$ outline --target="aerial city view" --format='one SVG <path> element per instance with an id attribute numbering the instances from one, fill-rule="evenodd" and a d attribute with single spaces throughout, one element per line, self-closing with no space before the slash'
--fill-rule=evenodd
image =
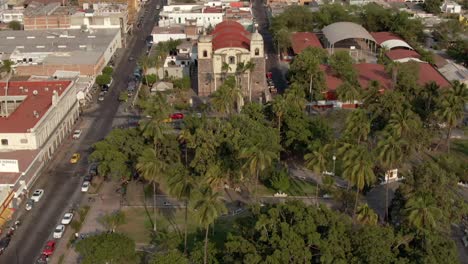
<path id="1" fill-rule="evenodd" d="M 468 263 L 468 27 L 468 0 L 43 0 L 0 0 L 0 264 L 305 264 L 309 263 L 346 264 L 439 264 Z"/>

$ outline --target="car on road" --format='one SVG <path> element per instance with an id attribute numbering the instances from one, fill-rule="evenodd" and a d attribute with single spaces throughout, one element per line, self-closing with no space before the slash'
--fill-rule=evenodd
<path id="1" fill-rule="evenodd" d="M 88 192 L 90 186 L 90 182 L 88 181 L 84 181 L 81 187 L 81 192 Z"/>
<path id="2" fill-rule="evenodd" d="M 42 254 L 36 262 L 38 264 L 44 264 L 49 262 L 49 257 L 46 255 Z"/>
<path id="3" fill-rule="evenodd" d="M 52 255 L 55 249 L 56 242 L 52 240 L 51 240 L 47 242 L 45 247 L 42 252 L 43 255 L 48 256 Z"/>
<path id="4" fill-rule="evenodd" d="M 173 120 L 179 120 L 184 118 L 184 114 L 182 113 L 174 113 L 170 115 L 170 118 Z"/>
<path id="5" fill-rule="evenodd" d="M 82 130 L 80 129 L 76 129 L 78 130 L 74 130 L 72 138 L 75 139 L 79 139 L 82 133 Z"/>
<path id="6" fill-rule="evenodd" d="M 70 161 L 71 164 L 76 164 L 79 160 L 80 158 L 80 154 L 78 153 L 74 153 L 71 158 Z"/>
<path id="7" fill-rule="evenodd" d="M 63 225 L 67 225 L 70 224 L 73 218 L 74 214 L 70 212 L 69 213 L 65 213 L 61 221 L 62 226 Z"/>
<path id="8" fill-rule="evenodd" d="M 9 244 L 11 240 L 11 237 L 7 236 L 0 240 L 0 256 L 5 251 Z"/>
<path id="9" fill-rule="evenodd" d="M 96 176 L 98 173 L 98 164 L 94 163 L 90 165 L 88 172 L 91 177 Z"/>
<path id="10" fill-rule="evenodd" d="M 91 182 L 93 178 L 94 177 L 90 174 L 89 174 L 85 176 L 84 177 L 84 181 L 86 181 Z"/>
<path id="11" fill-rule="evenodd" d="M 44 190 L 42 189 L 38 189 L 34 191 L 31 197 L 31 201 L 32 200 L 35 202 L 39 202 L 39 201 L 42 197 L 44 193 Z"/>
<path id="12" fill-rule="evenodd" d="M 129 61 L 133 61 L 135 59 L 133 57 L 129 57 L 128 59 Z"/>
<path id="13" fill-rule="evenodd" d="M 53 237 L 53 238 L 58 239 L 60 239 L 62 237 L 65 230 L 65 225 L 61 224 L 59 226 L 58 224 L 54 230 Z"/>
<path id="14" fill-rule="evenodd" d="M 29 211 L 33 208 L 34 204 L 34 200 L 30 199 L 26 202 L 25 208 L 27 212 L 28 211 Z"/>

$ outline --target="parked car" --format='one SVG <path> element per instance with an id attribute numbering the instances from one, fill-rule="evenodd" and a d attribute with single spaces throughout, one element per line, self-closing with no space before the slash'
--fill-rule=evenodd
<path id="1" fill-rule="evenodd" d="M 42 254 L 46 256 L 48 256 L 52 255 L 55 249 L 56 242 L 52 240 L 51 240 L 47 242 L 45 248 L 43 250 Z"/>
<path id="2" fill-rule="evenodd" d="M 5 251 L 9 244 L 11 240 L 11 237 L 7 236 L 0 240 L 0 256 Z"/>
<path id="3" fill-rule="evenodd" d="M 102 92 L 99 94 L 98 101 L 104 101 L 105 97 L 104 98 L 105 93 L 103 92 Z"/>
<path id="4" fill-rule="evenodd" d="M 34 191 L 31 197 L 31 201 L 32 200 L 35 202 L 39 202 L 39 201 L 43 195 L 44 194 L 44 190 L 42 189 L 38 189 Z"/>
<path id="5" fill-rule="evenodd" d="M 55 229 L 53 234 L 53 238 L 58 239 L 60 239 L 62 237 L 65 230 L 65 225 L 59 224 L 61 225 L 57 225 Z"/>
<path id="6" fill-rule="evenodd" d="M 71 164 L 76 164 L 79 160 L 80 158 L 80 154 L 78 153 L 74 153 L 71 158 L 70 161 Z"/>
<path id="7" fill-rule="evenodd" d="M 84 177 L 84 181 L 87 181 L 91 182 L 93 178 L 93 176 L 89 174 Z"/>
<path id="8" fill-rule="evenodd" d="M 29 211 L 33 208 L 34 204 L 34 200 L 30 199 L 26 202 L 25 208 L 27 212 L 28 211 Z"/>
<path id="9" fill-rule="evenodd" d="M 62 226 L 63 225 L 67 225 L 70 224 L 73 218 L 74 214 L 69 212 L 70 213 L 65 213 L 61 221 Z"/>
<path id="10" fill-rule="evenodd" d="M 81 191 L 84 192 L 88 192 L 90 186 L 90 182 L 88 181 L 84 181 L 81 187 Z"/>
<path id="11" fill-rule="evenodd" d="M 97 175 L 98 173 L 98 166 L 95 162 L 94 164 L 91 164 L 89 168 L 89 175 L 92 177 Z"/>
<path id="12" fill-rule="evenodd" d="M 76 129 L 78 130 L 74 130 L 72 138 L 75 139 L 79 139 L 82 133 L 82 130 L 80 129 Z"/>
<path id="13" fill-rule="evenodd" d="M 38 264 L 44 264 L 49 262 L 49 257 L 46 255 L 42 254 L 38 259 L 36 262 Z"/>
<path id="14" fill-rule="evenodd" d="M 184 119 L 182 118 L 184 118 L 184 114 L 182 113 L 174 113 L 170 115 L 170 118 L 174 120 Z"/>

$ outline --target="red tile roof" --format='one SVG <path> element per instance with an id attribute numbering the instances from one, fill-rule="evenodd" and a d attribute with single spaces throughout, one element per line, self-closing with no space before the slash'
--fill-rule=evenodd
<path id="1" fill-rule="evenodd" d="M 9 83 L 7 93 L 8 96 L 26 96 L 20 104 L 8 117 L 0 117 L 0 133 L 25 133 L 37 124 L 48 110 L 52 104 L 52 99 L 53 91 L 56 90 L 59 96 L 69 87 L 72 82 L 70 81 L 14 81 Z M 5 95 L 6 83 L 2 82 L 0 85 L 0 101 Z M 38 117 L 34 117 L 34 111 L 37 111 Z M 37 95 L 33 95 L 34 91 L 37 91 Z"/>
<path id="2" fill-rule="evenodd" d="M 293 51 L 296 54 L 300 54 L 305 48 L 310 47 L 314 47 L 323 48 L 316 34 L 309 32 L 296 32 L 291 34 L 291 43 Z"/>
<path id="3" fill-rule="evenodd" d="M 18 160 L 19 173 L 11 172 L 0 172 L 0 184 L 15 184 L 18 179 L 21 175 L 23 173 L 27 170 L 38 154 L 40 150 L 15 150 L 17 151 L 0 152 L 0 159 Z"/>
<path id="4" fill-rule="evenodd" d="M 418 82 L 420 85 L 424 85 L 431 82 L 435 82 L 437 84 L 441 87 L 447 87 L 451 85 L 449 81 L 442 76 L 434 67 L 427 63 L 418 63 L 419 67 L 419 75 Z"/>
<path id="5" fill-rule="evenodd" d="M 377 64 L 364 63 L 360 64 L 353 64 L 358 73 L 358 81 L 364 89 L 368 87 L 369 83 L 374 80 L 378 81 L 383 89 L 391 89 L 391 75 L 387 74 L 383 65 Z M 344 82 L 333 74 L 331 67 L 327 65 L 321 65 L 321 69 L 325 72 L 326 82 L 328 90 L 334 90 Z"/>
<path id="6" fill-rule="evenodd" d="M 370 32 L 371 35 L 376 41 L 379 45 L 384 42 L 388 40 L 401 40 L 405 41 L 402 38 L 395 34 L 390 32 Z"/>
<path id="7" fill-rule="evenodd" d="M 414 58 L 418 59 L 421 57 L 420 54 L 413 50 L 401 49 L 394 49 L 385 53 L 385 54 L 388 58 L 392 60 L 396 60 L 408 58 Z"/>
<path id="8" fill-rule="evenodd" d="M 249 49 L 250 47 L 250 33 L 246 31 L 242 25 L 237 22 L 229 20 L 227 20 L 218 24 L 215 28 L 212 33 L 213 37 L 212 43 L 213 47 L 213 50 L 217 50 L 222 48 L 231 47 L 235 47 Z"/>
<path id="9" fill-rule="evenodd" d="M 220 7 L 206 7 L 205 9 L 204 7 L 203 13 L 222 13 L 222 8 Z"/>

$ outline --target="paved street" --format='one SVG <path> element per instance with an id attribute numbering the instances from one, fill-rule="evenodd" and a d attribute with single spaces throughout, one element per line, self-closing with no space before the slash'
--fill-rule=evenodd
<path id="1" fill-rule="evenodd" d="M 252 10 L 258 26 L 259 33 L 263 36 L 264 42 L 265 54 L 268 56 L 266 62 L 266 71 L 272 72 L 273 78 L 272 78 L 275 85 L 280 93 L 284 91 L 287 86 L 286 81 L 284 77 L 285 71 L 285 67 L 279 60 L 278 55 L 273 38 L 269 30 L 269 21 L 267 12 L 267 8 L 263 5 L 263 0 L 253 0 Z"/>
<path id="2" fill-rule="evenodd" d="M 13 237 L 10 245 L 0 259 L 0 263 L 14 263 L 27 264 L 34 263 L 39 256 L 46 241 L 51 238 L 52 232 L 65 212 L 80 201 L 83 196 L 80 191 L 81 177 L 86 173 L 88 166 L 87 160 L 91 144 L 105 137 L 112 127 L 112 121 L 116 115 L 119 104 L 117 99 L 120 91 L 126 89 L 127 79 L 133 72 L 136 61 L 128 61 L 127 57 L 139 58 L 146 48 L 144 39 L 151 31 L 155 22 L 154 20 L 156 0 L 152 0 L 146 7 L 150 12 L 146 13 L 141 27 L 135 30 L 128 43 L 128 47 L 119 53 L 122 57 L 121 62 L 116 67 L 113 78 L 114 82 L 104 101 L 99 103 L 99 107 L 84 113 L 76 126 L 83 129 L 81 140 L 73 141 L 70 137 L 63 142 L 60 148 L 55 154 L 54 158 L 46 167 L 32 189 L 42 188 L 46 191 L 43 197 L 30 212 L 25 213 L 23 205 L 19 211 L 22 224 Z M 79 163 L 74 165 L 69 165 L 69 160 L 73 152 L 80 152 L 82 157 Z"/>

